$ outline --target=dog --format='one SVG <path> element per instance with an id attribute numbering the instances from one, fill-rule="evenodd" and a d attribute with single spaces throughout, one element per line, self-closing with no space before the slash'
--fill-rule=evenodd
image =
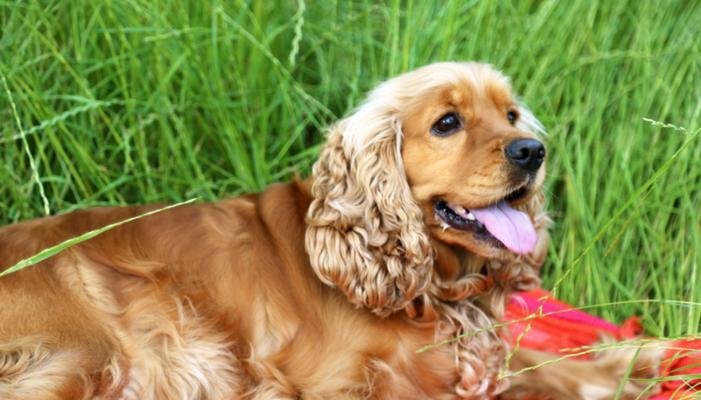
<path id="1" fill-rule="evenodd" d="M 553 357 L 528 350 L 512 354 L 495 323 L 501 314 L 509 291 L 537 287 L 539 271 L 547 253 L 549 220 L 543 208 L 543 186 L 547 156 L 541 138 L 542 124 L 513 96 L 508 79 L 489 65 L 474 63 L 436 63 L 401 75 L 380 84 L 352 114 L 332 125 L 310 178 L 271 186 L 263 192 L 212 203 L 185 205 L 120 226 L 0 280 L 0 399 L 404 399 L 575 398 L 612 398 L 632 356 L 628 353 L 586 362 L 569 361 L 541 367 L 512 379 L 502 379 L 507 358 L 513 368 L 527 368 Z M 0 230 L 0 263 L 4 269 L 41 250 L 88 231 L 159 208 L 150 206 L 96 208 L 14 224 Z M 621 398 L 635 398 L 641 389 L 627 381 Z"/>

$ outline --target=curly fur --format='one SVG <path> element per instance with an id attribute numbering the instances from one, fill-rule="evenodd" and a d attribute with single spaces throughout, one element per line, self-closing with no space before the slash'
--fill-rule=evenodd
<path id="1" fill-rule="evenodd" d="M 341 122 L 334 130 L 314 167 L 315 180 L 312 189 L 314 199 L 309 208 L 305 241 L 311 264 L 321 280 L 342 290 L 351 302 L 368 308 L 379 315 L 384 316 L 403 308 L 415 297 L 425 292 L 431 279 L 432 253 L 428 235 L 423 225 L 421 211 L 414 201 L 400 167 L 397 156 L 397 136 L 395 122 L 386 111 L 380 109 L 376 115 L 362 115 L 371 118 L 366 127 L 349 119 Z M 354 134 L 353 130 L 362 128 L 376 131 L 368 144 L 359 149 L 348 149 L 343 146 L 344 138 Z M 369 112 L 360 111 L 361 115 Z"/>

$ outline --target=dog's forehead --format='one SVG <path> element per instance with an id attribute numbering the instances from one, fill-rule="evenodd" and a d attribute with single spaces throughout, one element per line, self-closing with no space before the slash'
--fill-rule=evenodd
<path id="1" fill-rule="evenodd" d="M 505 108 L 514 105 L 514 99 L 510 87 L 501 81 L 493 80 L 481 80 L 476 82 L 472 82 L 462 81 L 451 85 L 442 92 L 441 97 L 443 102 L 457 107 L 469 107 L 478 103 L 487 103 L 493 105 L 498 108 Z"/>

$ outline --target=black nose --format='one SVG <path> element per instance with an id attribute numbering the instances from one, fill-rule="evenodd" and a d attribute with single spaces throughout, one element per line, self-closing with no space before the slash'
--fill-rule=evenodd
<path id="1" fill-rule="evenodd" d="M 545 156 L 545 149 L 542 143 L 533 139 L 516 139 L 507 145 L 505 152 L 508 159 L 515 164 L 527 171 L 532 172 L 538 170 L 542 163 Z"/>

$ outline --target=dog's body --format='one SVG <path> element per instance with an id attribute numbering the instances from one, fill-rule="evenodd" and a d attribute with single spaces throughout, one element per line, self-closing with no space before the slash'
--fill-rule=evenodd
<path id="1" fill-rule="evenodd" d="M 94 390 L 108 398 L 120 392 L 137 399 L 234 398 L 248 394 L 254 398 L 412 398 L 438 398 L 453 391 L 456 383 L 452 346 L 444 346 L 418 354 L 416 350 L 450 336 L 437 334 L 434 324 L 413 323 L 402 318 L 383 318 L 357 309 L 340 293 L 316 279 L 303 247 L 304 217 L 311 199 L 304 183 L 271 186 L 265 193 L 211 204 L 184 206 L 128 224 L 65 252 L 38 267 L 28 268 L 0 280 L 0 302 L 3 306 L 0 330 L 0 353 L 6 358 L 16 352 L 15 377 L 5 370 L 0 379 L 14 382 L 13 387 L 0 380 L 2 399 L 23 398 L 80 398 Z M 0 257 L 8 266 L 38 250 L 90 230 L 145 212 L 149 208 L 107 208 L 85 211 L 18 224 L 0 230 Z"/>
<path id="2" fill-rule="evenodd" d="M 357 112 L 334 128 L 309 180 L 271 186 L 264 193 L 208 204 L 182 206 L 119 227 L 36 265 L 0 279 L 0 399 L 46 398 L 195 399 L 491 398 L 509 385 L 498 376 L 508 350 L 492 326 L 510 289 L 534 286 L 547 248 L 547 219 L 542 210 L 543 153 L 528 128 L 538 127 L 528 112 L 513 101 L 505 79 L 487 66 L 476 64 L 436 64 L 386 82 Z M 49 246 L 85 232 L 144 212 L 154 207 L 92 209 L 18 224 L 0 230 L 0 264 L 5 268 Z M 591 376 L 581 377 L 582 366 L 568 363 L 573 373 L 558 368 L 557 382 L 549 382 L 548 373 L 536 372 L 537 381 L 517 377 L 512 397 L 536 391 L 557 398 L 606 398 L 614 392 L 627 363 L 596 382 L 596 363 Z M 512 237 L 502 237 L 491 217 L 506 221 L 493 204 L 508 218 L 528 218 L 512 224 Z M 542 362 L 542 355 L 515 355 L 518 368 Z M 616 364 L 631 358 L 629 354 L 603 361 Z M 485 223 L 479 226 L 465 213 L 471 210 Z M 635 396 L 636 388 L 626 384 L 624 394 Z M 448 342 L 418 351 L 443 339 Z"/>

